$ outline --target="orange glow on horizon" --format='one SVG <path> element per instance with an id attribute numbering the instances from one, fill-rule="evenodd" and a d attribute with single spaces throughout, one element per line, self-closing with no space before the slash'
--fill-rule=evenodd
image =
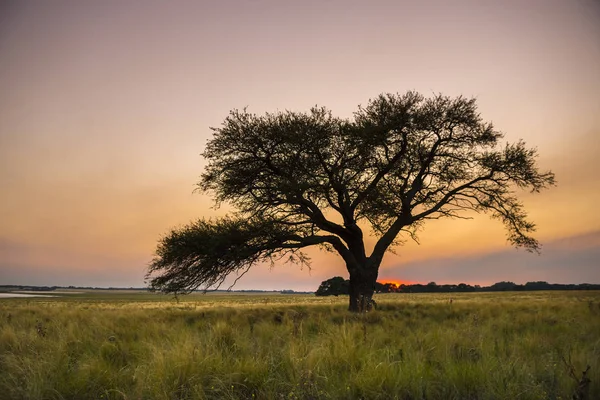
<path id="1" fill-rule="evenodd" d="M 395 285 L 398 287 L 403 284 L 406 285 L 411 285 L 415 283 L 410 281 L 394 279 L 381 279 L 377 281 L 383 284 L 387 284 L 390 283 Z"/>

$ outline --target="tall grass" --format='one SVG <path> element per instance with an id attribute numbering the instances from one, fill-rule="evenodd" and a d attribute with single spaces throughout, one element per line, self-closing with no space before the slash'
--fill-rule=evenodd
<path id="1" fill-rule="evenodd" d="M 588 365 L 590 382 L 585 389 L 588 399 L 600 399 L 600 292 L 537 292 L 533 293 L 470 294 L 450 295 L 378 295 L 379 310 L 362 316 L 347 313 L 346 298 L 320 298 L 305 296 L 192 296 L 176 302 L 143 295 L 112 299 L 84 295 L 47 300 L 9 299 L 0 301 L 0 399 L 350 399 L 570 399 L 577 391 L 578 381 L 570 373 L 571 366 L 579 376 Z"/>

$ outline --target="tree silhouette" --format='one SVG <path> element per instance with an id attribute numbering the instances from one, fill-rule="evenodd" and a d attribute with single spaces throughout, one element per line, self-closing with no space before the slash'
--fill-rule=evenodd
<path id="1" fill-rule="evenodd" d="M 414 91 L 402 95 L 383 94 L 359 107 L 351 119 L 336 118 L 326 108 L 313 108 L 307 114 L 289 111 L 257 115 L 235 109 L 214 132 L 203 154 L 208 163 L 198 185 L 199 190 L 213 194 L 217 204 L 227 203 L 236 209 L 232 216 L 215 220 L 200 220 L 182 228 L 174 229 L 160 240 L 147 274 L 152 289 L 177 294 L 200 288 L 218 287 L 232 272 L 242 275 L 255 264 L 285 259 L 302 264 L 310 262 L 301 250 L 311 245 L 338 253 L 344 261 L 350 277 L 350 311 L 361 311 L 369 308 L 381 262 L 388 249 L 408 237 L 416 238 L 418 228 L 427 220 L 443 218 L 464 218 L 467 211 L 485 212 L 504 223 L 509 241 L 515 246 L 537 251 L 540 244 L 530 235 L 535 229 L 515 194 L 515 187 L 535 192 L 554 184 L 554 173 L 538 171 L 536 150 L 527 148 L 523 142 L 501 144 L 502 134 L 480 118 L 474 99 L 439 95 L 427 99 Z M 364 229 L 377 239 L 374 248 L 366 249 L 364 240 Z"/>
<path id="2" fill-rule="evenodd" d="M 341 277 L 337 276 L 322 282 L 319 287 L 315 293 L 318 296 L 328 296 L 332 295 L 337 297 L 339 295 L 349 294 L 349 281 Z"/>

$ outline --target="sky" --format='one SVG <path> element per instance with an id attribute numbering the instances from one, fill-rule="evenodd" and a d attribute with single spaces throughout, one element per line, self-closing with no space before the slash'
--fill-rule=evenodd
<path id="1" fill-rule="evenodd" d="M 420 234 L 420 244 L 409 242 L 384 258 L 379 279 L 412 282 L 491 284 L 503 280 L 519 283 L 540 280 L 556 283 L 600 283 L 600 2 L 592 0 L 492 0 L 356 1 L 352 0 L 88 1 L 30 1 L 0 0 L 0 284 L 141 287 L 158 239 L 170 229 L 195 219 L 223 216 L 228 208 L 215 209 L 210 194 L 192 193 L 206 162 L 199 156 L 212 134 L 210 127 L 218 127 L 231 109 L 246 107 L 255 114 L 280 110 L 306 111 L 314 105 L 325 106 L 338 116 L 350 118 L 359 105 L 383 92 L 402 93 L 413 89 L 424 94 L 475 97 L 483 119 L 492 122 L 510 143 L 521 139 L 539 151 L 539 166 L 554 171 L 559 185 L 539 194 L 519 193 L 538 229 L 536 236 L 543 244 L 541 256 L 514 249 L 507 243 L 501 222 L 476 214 L 472 220 L 441 220 L 428 223 Z M 291 265 L 257 266 L 237 283 L 236 289 L 277 289 L 316 290 L 320 282 L 333 276 L 348 276 L 342 261 L 334 255 L 310 250 L 311 269 Z"/>

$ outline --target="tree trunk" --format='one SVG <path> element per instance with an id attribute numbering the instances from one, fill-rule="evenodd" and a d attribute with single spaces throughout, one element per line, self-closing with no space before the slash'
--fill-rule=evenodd
<path id="1" fill-rule="evenodd" d="M 372 310 L 374 305 L 374 301 L 372 298 L 374 293 L 378 270 L 371 271 L 360 273 L 350 274 L 349 295 L 349 311 L 358 313 L 363 312 L 368 312 Z"/>

